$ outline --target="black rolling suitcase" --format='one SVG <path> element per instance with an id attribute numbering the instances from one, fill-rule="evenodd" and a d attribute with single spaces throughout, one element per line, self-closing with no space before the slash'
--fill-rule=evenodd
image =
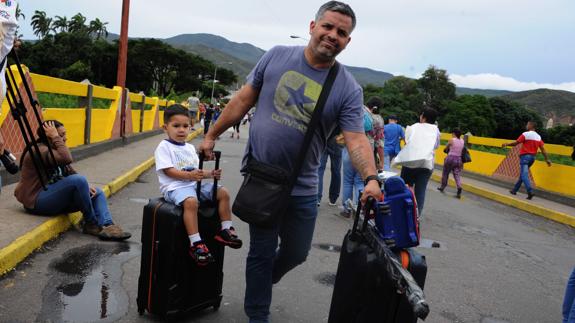
<path id="1" fill-rule="evenodd" d="M 363 221 L 362 228 L 358 229 L 360 214 L 359 205 L 353 227 L 345 236 L 342 245 L 330 310 L 328 323 L 405 323 L 416 322 L 418 317 L 424 319 L 430 311 L 422 290 L 427 270 L 425 257 L 413 250 L 408 249 L 399 251 L 395 253 L 382 241 L 377 232 L 373 221 Z M 367 211 L 364 218 L 370 218 Z"/>
<path id="2" fill-rule="evenodd" d="M 218 310 L 222 297 L 224 247 L 215 241 L 213 237 L 220 229 L 220 222 L 217 210 L 216 196 L 217 180 L 214 180 L 214 189 L 211 201 L 201 201 L 198 216 L 199 230 L 215 261 L 203 267 L 197 266 L 188 254 L 190 242 L 183 224 L 183 209 L 160 198 L 151 199 L 149 203 L 144 207 L 141 240 L 142 244 L 141 261 L 137 300 L 138 312 L 142 315 L 144 311 L 161 316 L 198 311 L 210 307 Z M 214 152 L 216 156 L 216 169 L 219 168 L 220 152 Z M 200 154 L 200 169 L 203 165 L 203 159 Z M 202 183 L 198 183 L 198 189 Z"/>

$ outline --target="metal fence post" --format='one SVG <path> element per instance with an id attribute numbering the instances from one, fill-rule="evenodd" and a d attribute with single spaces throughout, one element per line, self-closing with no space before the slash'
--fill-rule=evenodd
<path id="1" fill-rule="evenodd" d="M 87 95 L 85 99 L 85 116 L 84 139 L 84 144 L 86 145 L 90 144 L 91 130 L 92 111 L 93 101 L 93 86 L 92 84 L 88 84 L 87 91 Z"/>
<path id="2" fill-rule="evenodd" d="M 145 102 L 146 98 L 145 94 L 142 94 L 142 102 L 140 108 L 140 116 L 139 125 L 140 133 L 143 132 L 144 113 L 145 109 Z"/>

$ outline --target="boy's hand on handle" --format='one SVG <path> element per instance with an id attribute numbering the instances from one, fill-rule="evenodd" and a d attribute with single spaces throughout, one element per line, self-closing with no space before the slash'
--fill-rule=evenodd
<path id="1" fill-rule="evenodd" d="M 203 179 L 204 177 L 204 172 L 200 169 L 195 169 L 190 172 L 190 180 L 193 181 L 199 181 Z"/>
<path id="2" fill-rule="evenodd" d="M 205 138 L 200 145 L 198 149 L 200 153 L 203 153 L 205 157 L 205 160 L 212 160 L 215 158 L 213 152 L 213 150 L 215 146 L 215 141 L 211 139 L 207 138 Z"/>
<path id="3" fill-rule="evenodd" d="M 218 180 L 222 179 L 221 178 L 222 170 L 220 169 L 216 169 L 212 171 L 212 177 Z"/>
<path id="4" fill-rule="evenodd" d="M 366 203 L 369 196 L 373 197 L 377 201 L 381 200 L 381 196 L 382 194 L 381 189 L 379 185 L 375 180 L 370 180 L 367 184 L 364 189 L 363 193 L 360 199 L 362 204 Z"/>
<path id="5" fill-rule="evenodd" d="M 43 128 L 47 137 L 51 139 L 55 139 L 59 137 L 58 131 L 54 125 L 53 121 L 48 121 L 43 124 Z"/>

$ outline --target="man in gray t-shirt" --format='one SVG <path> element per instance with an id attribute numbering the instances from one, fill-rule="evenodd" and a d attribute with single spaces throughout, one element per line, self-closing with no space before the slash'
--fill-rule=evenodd
<path id="1" fill-rule="evenodd" d="M 310 26 L 310 41 L 306 47 L 274 47 L 263 56 L 247 78 L 247 83 L 231 100 L 215 125 L 208 132 L 199 149 L 210 156 L 215 144 L 215 139 L 228 128 L 239 122 L 253 105 L 258 108 L 250 127 L 249 142 L 252 156 L 258 161 L 282 167 L 287 170 L 292 169 L 324 82 L 330 68 L 335 62 L 335 57 L 348 45 L 355 23 L 355 14 L 347 4 L 331 0 L 320 8 Z M 317 172 L 326 142 L 338 125 L 342 131 L 352 162 L 366 181 L 362 202 L 370 195 L 378 199 L 381 194 L 373 157 L 373 153 L 363 129 L 363 98 L 362 89 L 347 70 L 341 65 L 323 111 L 320 124 L 316 130 L 303 166 L 291 195 L 286 215 L 273 229 L 250 225 L 250 246 L 246 269 L 246 290 L 244 308 L 251 322 L 268 322 L 272 291 L 272 284 L 279 282 L 282 276 L 305 260 L 310 249 L 317 213 Z M 277 251 L 279 237 L 282 243 Z"/>

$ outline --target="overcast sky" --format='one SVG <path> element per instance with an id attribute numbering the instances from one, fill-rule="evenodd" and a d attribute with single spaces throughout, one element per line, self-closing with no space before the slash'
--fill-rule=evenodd
<path id="1" fill-rule="evenodd" d="M 358 21 L 349 46 L 338 58 L 344 64 L 364 67 L 416 78 L 431 64 L 448 71 L 453 82 L 460 86 L 497 89 L 522 90 L 543 87 L 575 91 L 575 0 L 357 0 L 348 2 L 355 11 Z M 209 33 L 222 36 L 232 41 L 249 43 L 266 50 L 277 44 L 305 45 L 302 39 L 290 39 L 290 35 L 308 36 L 310 22 L 324 0 L 294 0 L 284 1 L 262 0 L 225 1 L 217 0 L 201 1 L 181 0 L 131 0 L 129 33 L 130 37 L 146 37 L 165 38 L 186 33 Z M 79 12 L 91 19 L 98 18 L 108 23 L 109 32 L 119 33 L 120 28 L 122 0 L 77 1 L 63 0 L 30 0 L 20 2 L 26 18 L 21 29 L 25 39 L 35 38 L 29 25 L 34 10 L 44 10 L 50 18 L 57 15 L 70 17 Z"/>

